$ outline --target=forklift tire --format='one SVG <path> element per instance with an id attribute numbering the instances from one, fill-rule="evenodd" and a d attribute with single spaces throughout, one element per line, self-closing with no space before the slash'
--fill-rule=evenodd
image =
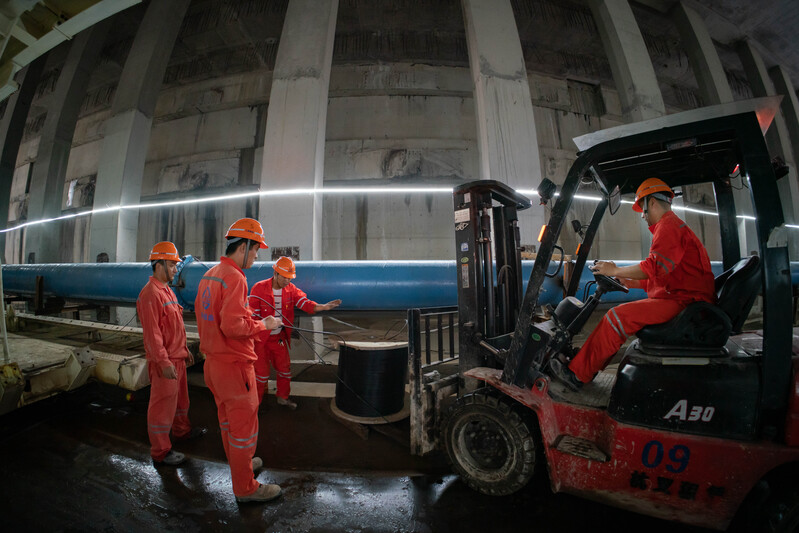
<path id="1" fill-rule="evenodd" d="M 794 488 L 783 493 L 773 495 L 771 499 L 767 502 L 767 531 L 775 533 L 785 533 L 796 532 L 799 528 L 799 490 Z"/>
<path id="2" fill-rule="evenodd" d="M 498 496 L 511 494 L 525 487 L 534 474 L 536 458 L 536 442 L 530 428 L 506 401 L 483 391 L 476 391 L 460 398 L 450 408 L 443 426 L 443 438 L 449 461 L 453 468 L 470 487 L 485 494 Z"/>
<path id="3" fill-rule="evenodd" d="M 756 531 L 766 533 L 793 533 L 799 530 L 799 486 L 784 478 L 777 480 L 762 480 L 756 487 L 744 503 L 740 515 L 733 526 L 732 531 L 742 532 Z"/>

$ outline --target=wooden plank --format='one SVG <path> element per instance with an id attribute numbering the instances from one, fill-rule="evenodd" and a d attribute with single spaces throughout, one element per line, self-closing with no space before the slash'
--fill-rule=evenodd
<path id="1" fill-rule="evenodd" d="M 335 420 L 354 433 L 363 440 L 368 440 L 370 427 L 338 417 L 333 412 L 330 403 L 332 402 L 324 401 L 320 403 L 322 411 L 326 413 Z"/>

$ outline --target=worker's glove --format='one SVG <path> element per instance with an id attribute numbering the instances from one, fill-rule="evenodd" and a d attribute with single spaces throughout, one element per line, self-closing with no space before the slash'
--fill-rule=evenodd
<path id="1" fill-rule="evenodd" d="M 282 319 L 273 316 L 269 316 L 261 320 L 268 330 L 273 330 L 282 327 L 283 325 Z"/>

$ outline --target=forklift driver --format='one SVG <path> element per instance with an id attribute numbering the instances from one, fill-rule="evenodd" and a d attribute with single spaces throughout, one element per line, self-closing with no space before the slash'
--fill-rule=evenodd
<path id="1" fill-rule="evenodd" d="M 653 236 L 649 256 L 637 265 L 621 267 L 610 261 L 595 263 L 594 272 L 604 275 L 621 278 L 622 283 L 631 288 L 643 288 L 648 298 L 619 305 L 609 310 L 588 338 L 576 356 L 567 365 L 554 356 L 549 365 L 554 377 L 576 391 L 585 383 L 592 381 L 597 372 L 603 369 L 624 343 L 628 337 L 648 325 L 663 323 L 673 318 L 689 304 L 698 301 L 715 303 L 714 280 L 708 255 L 703 245 L 690 228 L 673 213 L 671 206 L 674 193 L 666 183 L 657 178 L 648 178 L 638 187 L 633 210 L 642 214 Z"/>

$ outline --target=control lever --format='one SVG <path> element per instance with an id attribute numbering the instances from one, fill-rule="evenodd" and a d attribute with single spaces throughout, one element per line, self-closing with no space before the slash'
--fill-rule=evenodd
<path id="1" fill-rule="evenodd" d="M 551 304 L 545 304 L 544 309 L 548 312 L 556 326 L 560 330 L 566 330 L 567 327 L 560 319 L 556 314 Z"/>

